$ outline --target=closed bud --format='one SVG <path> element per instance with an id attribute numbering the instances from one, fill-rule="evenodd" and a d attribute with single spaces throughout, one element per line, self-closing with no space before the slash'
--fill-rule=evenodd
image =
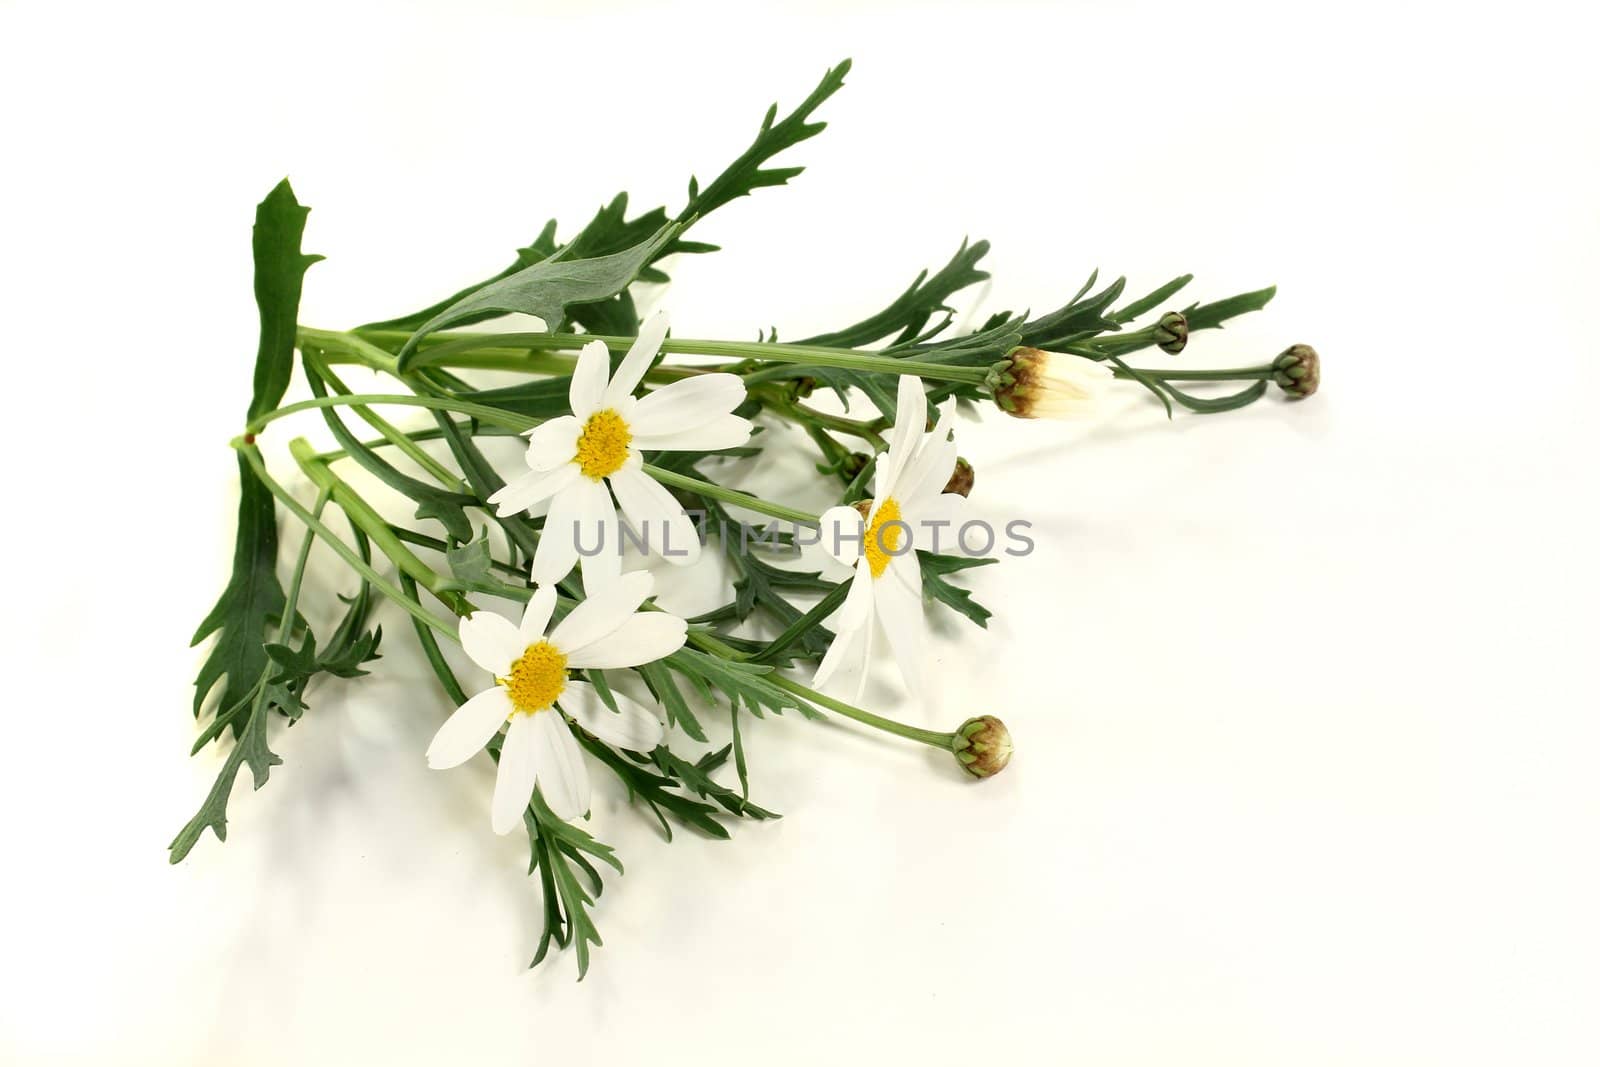
<path id="1" fill-rule="evenodd" d="M 1114 378 L 1112 369 L 1100 362 L 1076 355 L 1049 352 L 1029 347 L 1012 349 L 1007 359 L 991 368 L 986 384 L 1000 409 L 1016 417 L 1065 419 L 1090 415 L 1097 411 Z"/>
<path id="2" fill-rule="evenodd" d="M 994 716 L 985 715 L 967 720 L 953 735 L 951 749 L 958 762 L 967 773 L 979 778 L 987 778 L 999 773 L 1008 765 L 1013 749 L 1011 737 L 1003 722 Z"/>
<path id="3" fill-rule="evenodd" d="M 1313 347 L 1303 344 L 1294 344 L 1273 361 L 1274 380 L 1290 397 L 1298 399 L 1308 397 L 1317 391 L 1320 381 L 1320 358 Z"/>
<path id="4" fill-rule="evenodd" d="M 1160 318 L 1154 329 L 1154 334 L 1157 345 L 1166 353 L 1174 355 L 1181 353 L 1187 344 L 1189 329 L 1186 317 L 1178 312 L 1168 312 Z"/>
<path id="5" fill-rule="evenodd" d="M 969 462 L 958 456 L 953 472 L 942 492 L 949 494 L 955 494 L 965 497 L 969 496 L 973 488 L 975 480 L 975 471 Z"/>

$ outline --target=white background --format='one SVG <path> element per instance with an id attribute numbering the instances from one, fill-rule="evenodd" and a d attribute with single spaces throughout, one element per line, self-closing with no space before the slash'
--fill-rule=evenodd
<path id="1" fill-rule="evenodd" d="M 87 5 L 0 4 L 0 292 L 4 292 L 5 681 L 0 1061 L 33 1064 L 912 1062 L 1327 1064 L 1595 1063 L 1597 976 L 1594 423 L 1597 139 L 1591 33 L 1567 7 L 1358 5 L 856 4 L 814 9 L 608 5 L 605 17 L 506 5 Z M 226 845 L 208 837 L 175 869 L 164 848 L 210 786 L 218 752 L 188 759 L 192 629 L 222 586 L 233 534 L 233 454 L 255 346 L 248 235 L 254 203 L 286 172 L 311 213 L 304 322 L 339 327 L 406 310 L 497 268 L 553 214 L 570 230 L 619 188 L 676 210 L 691 170 L 706 178 L 747 144 L 768 102 L 794 103 L 843 55 L 858 63 L 820 138 L 791 153 L 804 177 L 718 212 L 695 234 L 726 251 L 677 263 L 667 305 L 682 336 L 805 335 L 871 312 L 968 234 L 994 241 L 986 309 L 1056 306 L 1097 266 L 1141 291 L 1186 270 L 1205 300 L 1278 282 L 1269 310 L 1191 344 L 1189 366 L 1265 361 L 1291 341 L 1315 343 L 1326 361 L 1323 392 L 1298 406 L 1274 397 L 1236 415 L 1166 419 L 1136 386 L 1094 427 L 1027 424 L 993 415 L 960 431 L 988 514 L 1033 520 L 1040 552 L 974 578 L 997 617 L 987 631 L 940 622 L 938 708 L 874 705 L 943 729 L 982 711 L 1007 719 L 1020 751 L 1004 777 L 974 785 L 937 754 L 847 727 L 772 720 L 748 730 L 755 798 L 787 816 L 714 843 L 683 832 L 671 846 L 601 777 L 590 825 L 628 864 L 594 913 L 606 942 L 582 985 L 567 954 L 525 971 L 539 929 L 524 840 L 488 831 L 489 765 L 428 773 L 420 756 L 446 705 L 393 613 L 374 678 L 322 687 L 302 725 L 271 737 L 284 762 L 261 793 L 235 790 Z M 279 470 L 294 426 L 277 426 L 262 441 Z"/>

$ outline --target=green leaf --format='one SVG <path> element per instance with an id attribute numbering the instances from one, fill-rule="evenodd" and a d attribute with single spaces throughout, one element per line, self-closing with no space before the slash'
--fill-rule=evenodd
<path id="1" fill-rule="evenodd" d="M 286 703 L 294 699 L 284 691 L 273 693 L 268 685 L 263 684 L 257 691 L 248 717 L 216 780 L 197 814 L 188 822 L 169 845 L 169 862 L 175 864 L 183 860 L 209 826 L 220 842 L 226 839 L 226 807 L 239 769 L 248 764 L 252 774 L 254 788 L 259 790 L 267 781 L 272 767 L 283 761 L 267 747 L 268 703 Z"/>
<path id="2" fill-rule="evenodd" d="M 977 269 L 977 264 L 989 251 L 989 242 L 981 240 L 970 246 L 964 241 L 950 262 L 931 277 L 925 269 L 902 294 L 882 311 L 842 330 L 801 340 L 800 344 L 834 347 L 859 347 L 896 333 L 918 330 L 933 314 L 950 310 L 946 302 L 954 293 L 991 277 L 987 272 Z"/>
<path id="3" fill-rule="evenodd" d="M 301 254 L 300 243 L 309 209 L 297 203 L 287 177 L 258 205 L 253 230 L 254 285 L 260 323 L 252 400 L 247 413 L 247 422 L 278 407 L 292 374 L 294 345 L 303 277 L 310 265 L 324 258 L 318 255 Z"/>
<path id="4" fill-rule="evenodd" d="M 259 481 L 242 454 L 237 458 L 241 490 L 232 577 L 211 611 L 201 623 L 190 644 L 197 644 L 215 632 L 218 636 L 197 677 L 193 711 L 197 718 L 209 694 L 218 682 L 225 679 L 218 708 L 230 708 L 247 698 L 268 664 L 264 644 L 268 625 L 281 616 L 286 598 L 276 573 L 278 546 L 273 496 Z M 244 723 L 234 723 L 236 737 L 244 730 Z"/>
<path id="5" fill-rule="evenodd" d="M 655 253 L 662 249 L 681 228 L 676 224 L 666 224 L 651 237 L 624 251 L 588 259 L 551 258 L 534 264 L 471 293 L 425 322 L 406 342 L 398 354 L 398 368 L 403 373 L 419 363 L 415 346 L 428 334 L 484 311 L 524 313 L 540 317 L 551 332 L 561 329 L 567 305 L 604 299 L 626 288 Z"/>
<path id="6" fill-rule="evenodd" d="M 1146 296 L 1125 306 L 1109 317 L 1112 321 L 1122 325 L 1157 307 L 1183 288 L 1193 279 L 1193 274 L 1185 274 L 1159 287 Z"/>
<path id="7" fill-rule="evenodd" d="M 743 706 L 759 717 L 766 709 L 778 713 L 788 709 L 797 710 L 809 717 L 818 717 L 813 709 L 765 677 L 774 669 L 770 666 L 727 660 L 688 647 L 682 648 L 660 661 L 689 681 L 705 698 L 711 699 L 714 692 L 720 692 L 734 708 Z"/>
<path id="8" fill-rule="evenodd" d="M 715 819 L 716 809 L 710 805 L 689 798 L 674 792 L 675 779 L 655 773 L 629 760 L 585 731 L 573 732 L 580 744 L 615 773 L 629 789 L 630 797 L 642 800 L 651 810 L 669 841 L 673 834 L 666 817 L 669 813 L 676 820 L 713 838 L 726 839 L 730 837 L 728 829 Z"/>
<path id="9" fill-rule="evenodd" d="M 492 567 L 493 563 L 487 531 L 481 537 L 466 544 L 451 547 L 446 550 L 447 565 L 455 578 L 467 584 L 485 584 L 492 580 Z"/>
<path id="10" fill-rule="evenodd" d="M 1221 327 L 1226 320 L 1247 313 L 1262 310 L 1274 296 L 1276 291 L 1275 285 L 1203 305 L 1192 305 L 1184 311 L 1190 331 Z"/>
<path id="11" fill-rule="evenodd" d="M 851 60 L 846 59 L 827 72 L 812 93 L 792 112 L 781 120 L 777 120 L 777 105 L 773 104 L 767 112 L 755 140 L 749 148 L 702 190 L 696 178 L 690 178 L 688 204 L 678 218 L 685 220 L 706 215 L 736 198 L 747 195 L 757 188 L 783 185 L 803 171 L 801 167 L 763 169 L 763 164 L 782 151 L 816 135 L 826 128 L 826 124 L 806 121 L 818 107 L 841 88 L 851 67 Z"/>
<path id="12" fill-rule="evenodd" d="M 944 580 L 945 575 L 998 562 L 995 558 L 982 558 L 936 555 L 918 550 L 917 554 L 921 565 L 924 595 L 936 599 L 965 616 L 974 623 L 985 628 L 992 613 L 974 600 L 969 591 Z"/>
<path id="13" fill-rule="evenodd" d="M 697 762 L 691 763 L 677 756 L 662 744 L 650 754 L 653 762 L 667 775 L 677 779 L 699 796 L 713 801 L 733 815 L 758 820 L 780 818 L 777 814 L 752 803 L 738 792 L 714 781 L 709 775 L 727 760 L 732 750 L 731 745 L 704 756 Z"/>

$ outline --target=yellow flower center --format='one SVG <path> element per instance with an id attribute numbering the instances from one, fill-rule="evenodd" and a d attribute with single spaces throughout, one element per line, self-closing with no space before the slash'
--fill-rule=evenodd
<path id="1" fill-rule="evenodd" d="M 620 469 L 627 459 L 632 436 L 629 426 L 613 408 L 594 412 L 587 420 L 577 440 L 575 458 L 583 474 L 593 480 L 598 481 Z"/>
<path id="2" fill-rule="evenodd" d="M 873 578 L 880 578 L 889 565 L 892 555 L 898 552 L 901 540 L 906 531 L 904 525 L 900 523 L 901 511 L 898 502 L 892 497 L 883 501 L 870 525 L 865 532 L 863 550 Z"/>
<path id="3" fill-rule="evenodd" d="M 529 646 L 512 667 L 509 677 L 498 680 L 505 687 L 517 712 L 530 714 L 550 708 L 565 689 L 567 681 L 567 656 L 544 639 Z"/>

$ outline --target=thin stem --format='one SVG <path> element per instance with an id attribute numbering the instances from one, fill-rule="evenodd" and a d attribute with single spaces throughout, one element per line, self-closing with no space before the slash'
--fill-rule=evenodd
<path id="1" fill-rule="evenodd" d="M 265 426 L 286 416 L 303 411 L 334 407 L 355 407 L 381 404 L 427 408 L 462 414 L 520 433 L 538 425 L 541 420 L 530 420 L 496 408 L 451 398 L 385 394 L 353 394 L 315 398 L 290 404 L 264 414 L 246 426 L 247 435 L 257 435 Z"/>
<path id="2" fill-rule="evenodd" d="M 816 515 L 764 500 L 760 498 L 651 465 L 643 466 L 643 472 L 661 483 L 724 502 L 747 508 L 769 516 L 815 527 L 820 524 L 820 518 Z"/>
<path id="3" fill-rule="evenodd" d="M 364 406 L 355 406 L 353 409 L 357 415 L 381 434 L 385 441 L 397 448 L 430 474 L 444 486 L 452 491 L 463 492 L 467 490 L 465 483 L 415 443 L 409 435 L 403 433 L 381 416 Z M 352 395 L 352 391 L 343 383 L 322 358 L 303 351 L 303 356 L 317 375 L 325 381 L 338 395 Z"/>
<path id="4" fill-rule="evenodd" d="M 1145 376 L 1162 381 L 1243 381 L 1272 379 L 1275 369 L 1269 365 L 1264 367 L 1238 368 L 1207 370 L 1178 370 L 1166 371 L 1142 367 L 1137 369 Z M 1134 381 L 1135 376 L 1119 368 L 1112 371 L 1115 378 Z"/>
<path id="5" fill-rule="evenodd" d="M 879 431 L 883 428 L 878 423 L 852 419 L 847 417 L 819 411 L 802 404 L 785 401 L 763 393 L 759 395 L 768 410 L 788 420 L 804 426 L 814 426 L 846 434 L 868 442 L 876 451 L 884 451 L 888 444 Z"/>
<path id="6" fill-rule="evenodd" d="M 258 448 L 237 437 L 231 445 L 242 453 L 260 481 L 286 509 L 320 537 L 351 567 L 381 593 L 398 603 L 417 619 L 454 640 L 456 636 L 453 628 L 424 609 L 419 601 L 408 597 L 374 569 L 354 550 L 301 504 L 268 474 Z"/>
<path id="7" fill-rule="evenodd" d="M 883 717 L 831 698 L 773 672 L 765 677 L 775 685 L 814 704 L 861 723 L 886 732 L 936 748 L 949 751 L 954 740 L 954 733 L 940 733 L 911 726 Z"/>
<path id="8" fill-rule="evenodd" d="M 989 373 L 986 367 L 952 366 L 847 349 L 777 343 L 668 338 L 661 344 L 661 352 L 701 355 L 836 368 L 873 373 L 913 374 L 926 379 L 982 384 Z M 624 351 L 631 346 L 635 338 L 608 335 L 521 333 L 480 333 L 446 332 L 432 335 L 417 348 L 414 366 L 426 366 L 437 359 L 450 364 L 468 349 L 547 351 L 573 350 L 598 339 L 613 350 Z M 365 338 L 402 341 L 409 335 L 399 331 L 365 331 Z M 445 356 L 437 355 L 448 344 Z"/>
<path id="9" fill-rule="evenodd" d="M 437 597 L 458 616 L 470 614 L 474 608 L 450 589 L 447 580 L 429 567 L 395 536 L 391 527 L 371 505 L 318 458 L 312 446 L 302 437 L 290 442 L 290 453 L 307 477 L 320 488 L 331 493 L 335 502 L 401 571 L 409 574 Z"/>

